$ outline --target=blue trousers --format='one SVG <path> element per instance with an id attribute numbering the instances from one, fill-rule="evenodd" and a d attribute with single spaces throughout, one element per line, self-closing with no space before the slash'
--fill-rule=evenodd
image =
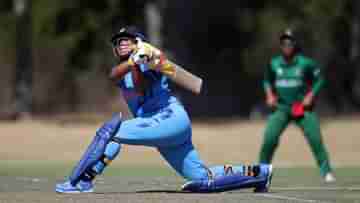
<path id="1" fill-rule="evenodd" d="M 174 170 L 183 177 L 188 180 L 203 180 L 209 178 L 209 169 L 214 176 L 225 175 L 224 166 L 217 166 L 209 168 L 205 166 L 204 162 L 200 158 L 198 153 L 194 147 L 192 141 L 192 135 L 191 122 L 187 113 L 181 104 L 174 102 L 160 111 L 143 117 L 138 117 L 130 120 L 124 121 L 115 136 L 120 143 L 111 142 L 106 148 L 105 154 L 108 158 L 113 159 L 117 156 L 121 148 L 121 144 L 138 145 L 155 147 Z M 105 167 L 101 161 L 95 165 L 95 171 L 101 173 Z M 235 172 L 243 172 L 243 166 L 233 166 L 232 170 Z"/>

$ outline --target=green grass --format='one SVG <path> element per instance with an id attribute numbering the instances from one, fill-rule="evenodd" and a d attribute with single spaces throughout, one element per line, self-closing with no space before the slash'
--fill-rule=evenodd
<path id="1" fill-rule="evenodd" d="M 0 176 L 15 176 L 38 177 L 59 177 L 67 175 L 69 173 L 76 162 L 41 161 L 19 160 L 0 160 Z M 164 164 L 163 166 L 148 165 L 144 166 L 140 165 L 126 165 L 116 164 L 108 167 L 104 176 L 142 176 L 146 177 L 157 176 L 176 176 L 176 173 L 169 167 Z M 299 167 L 285 168 L 274 168 L 274 180 L 279 179 L 282 185 L 286 185 L 287 179 L 295 180 L 297 182 L 306 184 L 320 179 L 318 168 Z M 345 167 L 341 168 L 336 168 L 335 171 L 337 177 L 342 180 L 349 181 L 354 181 L 358 180 L 360 183 L 360 167 Z"/>
<path id="2" fill-rule="evenodd" d="M 57 178 L 67 176 L 71 171 L 76 162 L 67 162 L 45 161 L 14 160 L 0 160 L 0 176 L 12 176 L 35 177 L 49 177 L 47 178 L 55 177 Z M 155 177 L 164 176 L 176 176 L 176 173 L 171 169 L 165 165 L 163 167 L 147 165 L 148 166 L 134 165 L 130 166 L 128 165 L 122 166 L 119 164 L 109 166 L 104 174 L 106 176 L 133 176 L 148 177 L 157 176 Z"/>
<path id="3" fill-rule="evenodd" d="M 326 184 L 322 181 L 317 168 L 307 168 L 301 167 L 299 168 L 275 168 L 272 187 L 272 192 L 264 196 L 248 193 L 240 193 L 236 191 L 224 197 L 224 202 L 231 202 L 232 198 L 238 198 L 249 199 L 244 202 L 257 202 L 257 200 L 262 200 L 259 202 L 360 202 L 360 167 L 335 168 L 335 172 L 337 179 L 336 184 Z M 102 186 L 104 192 L 111 190 L 116 191 L 128 191 L 145 190 L 151 188 L 173 189 L 177 190 L 183 181 L 176 175 L 174 171 L 165 165 L 163 167 L 155 166 L 121 166 L 121 164 L 115 164 L 109 168 L 104 175 L 105 181 Z M 59 180 L 68 175 L 74 164 L 73 162 L 62 163 L 53 161 L 10 161 L 0 160 L 0 178 L 8 184 L 12 184 L 16 191 L 26 191 L 28 186 L 22 186 L 21 183 L 12 183 L 15 177 L 27 177 L 46 178 L 50 181 L 48 187 L 52 188 L 55 180 Z M 43 190 L 43 186 L 39 186 L 39 191 Z M 153 181 L 155 180 L 165 180 L 163 181 Z M 293 199 L 291 201 L 285 198 Z M 201 199 L 202 197 L 196 197 Z"/>

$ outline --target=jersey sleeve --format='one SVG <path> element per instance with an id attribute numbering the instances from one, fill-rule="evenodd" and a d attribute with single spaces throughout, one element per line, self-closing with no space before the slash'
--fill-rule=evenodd
<path id="1" fill-rule="evenodd" d="M 323 86 L 324 86 L 325 80 L 322 73 L 320 66 L 315 61 L 311 60 L 308 65 L 308 75 L 310 76 L 312 84 L 311 90 L 314 95 L 318 95 Z"/>
<path id="2" fill-rule="evenodd" d="M 273 87 L 274 82 L 275 78 L 275 75 L 271 67 L 271 64 L 268 64 L 265 71 L 264 75 L 263 84 L 264 90 L 266 90 Z"/>

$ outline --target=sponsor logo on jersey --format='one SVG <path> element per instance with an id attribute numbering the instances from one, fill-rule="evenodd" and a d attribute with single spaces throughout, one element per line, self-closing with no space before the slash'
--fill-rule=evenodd
<path id="1" fill-rule="evenodd" d="M 282 80 L 277 80 L 275 84 L 277 86 L 275 87 L 285 88 L 289 88 L 298 87 L 302 85 L 304 83 L 300 80 L 294 79 L 280 79 Z"/>
<path id="2" fill-rule="evenodd" d="M 276 69 L 277 76 L 278 75 L 280 76 L 283 75 L 284 72 L 282 68 L 280 68 Z"/>
<path id="3" fill-rule="evenodd" d="M 302 69 L 300 69 L 296 67 L 294 68 L 296 68 L 295 72 L 295 76 L 299 77 L 303 75 L 303 73 Z"/>

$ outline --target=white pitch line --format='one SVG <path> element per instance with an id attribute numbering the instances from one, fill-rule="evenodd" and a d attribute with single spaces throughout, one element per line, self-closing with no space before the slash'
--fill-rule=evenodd
<path id="1" fill-rule="evenodd" d="M 292 197 L 280 195 L 268 194 L 256 194 L 256 196 L 267 197 L 267 198 L 276 199 L 285 200 L 301 202 L 307 202 L 311 203 L 322 202 L 320 201 L 308 199 L 304 199 Z"/>

